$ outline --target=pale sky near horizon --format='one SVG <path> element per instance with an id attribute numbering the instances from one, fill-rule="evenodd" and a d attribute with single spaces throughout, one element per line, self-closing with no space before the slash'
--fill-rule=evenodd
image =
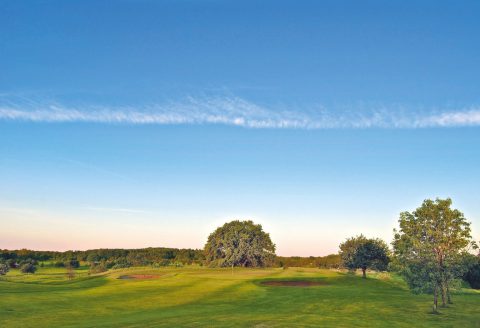
<path id="1" fill-rule="evenodd" d="M 475 239 L 480 240 L 480 40 L 480 3 L 473 1 L 365 1 L 236 1 L 0 1 L 0 249 L 27 248 L 57 250 L 98 248 L 179 247 L 202 248 L 211 230 L 232 219 L 249 219 L 262 224 L 277 246 L 277 255 L 324 255 L 337 252 L 339 242 L 360 233 L 390 241 L 400 211 L 413 210 L 426 198 L 449 197 L 471 222 Z"/>

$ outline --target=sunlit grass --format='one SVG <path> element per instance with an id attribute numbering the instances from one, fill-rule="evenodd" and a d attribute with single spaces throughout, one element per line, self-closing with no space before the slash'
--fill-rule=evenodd
<path id="1" fill-rule="evenodd" d="M 370 273 L 368 279 L 338 271 L 322 270 L 312 268 L 266 269 L 249 269 L 235 268 L 233 272 L 229 269 L 214 269 L 202 267 L 185 267 L 181 268 L 131 268 L 90 276 L 85 268 L 77 270 L 74 280 L 68 280 L 65 268 L 41 268 L 34 275 L 24 275 L 13 269 L 0 282 L 0 327 L 174 327 L 179 326 L 196 327 L 201 326 L 248 327 L 290 327 L 294 326 L 321 327 L 480 327 L 480 293 L 470 290 L 463 290 L 454 295 L 455 304 L 441 310 L 441 315 L 431 315 L 431 297 L 427 295 L 412 295 L 398 276 L 382 273 Z M 321 280 L 325 285 L 306 287 L 277 287 L 263 286 L 260 281 L 275 280 Z M 118 279 L 119 276 L 132 274 L 143 274 L 158 275 L 158 278 L 141 280 L 131 279 Z"/>

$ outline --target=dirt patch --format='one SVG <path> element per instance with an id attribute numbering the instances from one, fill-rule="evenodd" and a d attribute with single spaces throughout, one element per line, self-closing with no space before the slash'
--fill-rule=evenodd
<path id="1" fill-rule="evenodd" d="M 285 281 L 280 281 L 276 280 L 278 281 L 265 281 L 261 282 L 261 285 L 265 286 L 282 287 L 280 286 L 295 287 L 310 287 L 315 286 L 324 285 L 327 283 L 316 281 L 303 281 L 299 280 Z"/>
<path id="2" fill-rule="evenodd" d="M 155 279 L 160 277 L 160 275 L 149 275 L 135 274 L 133 275 L 123 275 L 118 277 L 118 279 L 122 279 L 126 280 L 133 279 Z"/>

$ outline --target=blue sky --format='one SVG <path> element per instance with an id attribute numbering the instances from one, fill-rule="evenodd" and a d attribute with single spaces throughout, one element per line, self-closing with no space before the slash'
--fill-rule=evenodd
<path id="1" fill-rule="evenodd" d="M 143 1 L 102 2 L 3 1 L 0 16 L 0 248 L 72 249 L 151 246 L 202 247 L 210 231 L 230 219 L 251 219 L 262 224 L 271 235 L 280 255 L 322 255 L 337 251 L 338 243 L 351 235 L 362 233 L 390 240 L 400 211 L 415 209 L 424 198 L 450 197 L 472 222 L 476 239 L 480 238 L 480 205 L 477 198 L 480 181 L 480 58 L 478 2 L 383 2 L 327 1 L 323 2 Z"/>

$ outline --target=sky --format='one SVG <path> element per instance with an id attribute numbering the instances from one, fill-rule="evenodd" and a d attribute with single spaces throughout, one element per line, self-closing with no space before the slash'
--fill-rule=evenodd
<path id="1" fill-rule="evenodd" d="M 450 197 L 472 224 L 474 239 L 480 240 L 480 40 L 479 1 L 145 1 L 0 1 L 0 248 L 56 250 L 103 248 L 176 247 L 202 248 L 212 230 L 233 219 L 252 219 L 269 232 L 279 255 L 325 255 L 338 252 L 338 243 L 360 233 L 390 242 L 401 211 L 413 211 L 425 198 Z"/>

